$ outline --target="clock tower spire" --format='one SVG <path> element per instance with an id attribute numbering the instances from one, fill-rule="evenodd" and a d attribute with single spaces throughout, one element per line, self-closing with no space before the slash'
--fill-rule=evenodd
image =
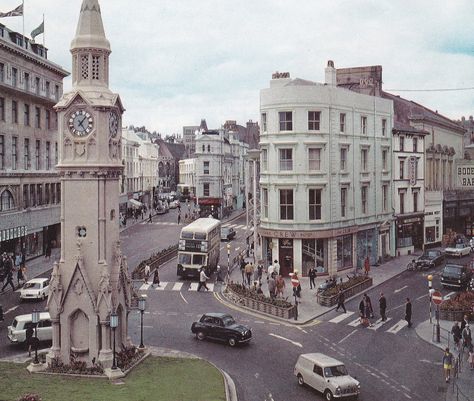
<path id="1" fill-rule="evenodd" d="M 118 343 L 127 343 L 127 317 L 130 304 L 130 281 L 128 277 L 126 258 L 122 256 L 119 238 L 119 178 L 123 171 L 121 160 L 121 118 L 124 111 L 119 95 L 109 90 L 109 57 L 111 53 L 110 44 L 105 34 L 98 0 L 83 0 L 75 37 L 71 43 L 72 65 L 72 90 L 64 95 L 55 107 L 58 113 L 59 149 L 59 162 L 57 166 L 61 179 L 61 260 L 54 266 L 48 302 L 53 328 L 53 344 L 48 358 L 57 358 L 67 365 L 72 355 L 90 365 L 99 360 L 105 368 L 112 365 L 110 314 L 115 311 L 119 316 Z"/>

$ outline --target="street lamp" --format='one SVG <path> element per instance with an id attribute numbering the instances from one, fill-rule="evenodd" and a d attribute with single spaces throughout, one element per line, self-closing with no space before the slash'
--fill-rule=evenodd
<path id="1" fill-rule="evenodd" d="M 118 316 L 116 312 L 115 311 L 111 313 L 110 318 L 110 327 L 112 328 L 113 332 L 113 360 L 112 369 L 115 370 L 117 369 L 116 360 L 116 350 L 115 333 L 116 329 L 118 326 Z"/>
<path id="2" fill-rule="evenodd" d="M 141 315 L 141 337 L 140 344 L 139 348 L 144 348 L 143 339 L 143 318 L 144 312 L 146 308 L 146 298 L 142 296 L 142 297 L 139 298 L 138 303 L 138 307 L 140 311 Z"/>
<path id="3" fill-rule="evenodd" d="M 429 291 L 429 309 L 430 325 L 432 322 L 432 295 L 434 291 L 433 287 L 432 289 L 432 283 L 433 277 L 431 274 L 427 276 Z"/>
<path id="4" fill-rule="evenodd" d="M 35 355 L 34 364 L 39 364 L 38 355 L 38 343 L 37 330 L 37 326 L 39 322 L 40 318 L 40 311 L 39 311 L 35 309 L 32 312 L 32 322 L 35 326 Z"/>
<path id="5" fill-rule="evenodd" d="M 227 251 L 227 262 L 228 274 L 230 274 L 230 261 L 231 245 L 229 244 L 226 245 Z"/>

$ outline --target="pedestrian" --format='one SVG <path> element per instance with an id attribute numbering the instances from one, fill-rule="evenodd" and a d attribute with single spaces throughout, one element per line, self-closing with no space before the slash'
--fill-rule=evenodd
<path id="1" fill-rule="evenodd" d="M 24 282 L 23 274 L 22 269 L 19 265 L 17 268 L 17 276 L 18 288 L 20 288 L 20 287 Z"/>
<path id="2" fill-rule="evenodd" d="M 369 322 L 366 316 L 366 304 L 365 295 L 360 302 L 359 305 L 359 311 L 360 323 L 364 326 L 368 326 L 369 324 Z"/>
<path id="3" fill-rule="evenodd" d="M 180 223 L 181 219 L 181 215 L 182 214 L 178 213 L 177 222 L 178 226 Z"/>
<path id="4" fill-rule="evenodd" d="M 25 333 L 26 339 L 26 343 L 28 346 L 28 356 L 31 356 L 31 351 L 33 340 L 33 336 L 34 332 L 33 328 L 33 324 L 29 324 L 27 328 Z"/>
<path id="5" fill-rule="evenodd" d="M 346 313 L 346 309 L 344 304 L 345 298 L 344 291 L 340 287 L 337 299 L 338 303 L 336 309 L 337 312 L 341 307 L 343 309 L 344 313 Z"/>
<path id="6" fill-rule="evenodd" d="M 460 325 L 461 332 L 464 330 L 465 326 L 469 324 L 468 316 L 466 315 L 464 315 L 463 320 L 461 322 L 461 327 Z"/>
<path id="7" fill-rule="evenodd" d="M 442 359 L 443 366 L 445 374 L 445 381 L 449 383 L 450 377 L 450 373 L 452 368 L 453 360 L 453 355 L 450 351 L 449 348 L 446 348 Z"/>
<path id="8" fill-rule="evenodd" d="M 471 344 L 469 350 L 469 352 L 468 361 L 470 365 L 470 369 L 473 370 L 474 370 L 474 348 L 473 344 Z"/>
<path id="9" fill-rule="evenodd" d="M 21 268 L 22 274 L 22 276 L 25 283 L 28 279 L 27 278 L 27 268 L 25 264 L 22 264 Z"/>
<path id="10" fill-rule="evenodd" d="M 247 284 L 250 288 L 251 284 L 251 279 L 253 275 L 254 271 L 254 267 L 252 262 L 250 262 L 245 265 L 245 273 L 247 281 Z"/>
<path id="11" fill-rule="evenodd" d="M 261 282 L 258 286 L 257 290 L 257 294 L 263 294 L 262 286 Z"/>
<path id="12" fill-rule="evenodd" d="M 274 267 L 274 271 L 277 276 L 280 275 L 280 263 L 279 265 L 278 260 L 275 260 L 273 265 Z"/>
<path id="13" fill-rule="evenodd" d="M 152 223 L 152 215 L 151 211 L 149 212 L 148 223 Z"/>
<path id="14" fill-rule="evenodd" d="M 462 332 L 463 348 L 469 349 L 472 343 L 472 337 L 471 333 L 470 326 L 467 324 Z"/>
<path id="15" fill-rule="evenodd" d="M 16 253 L 15 260 L 15 266 L 18 270 L 19 267 L 20 269 L 22 258 L 20 253 Z"/>
<path id="16" fill-rule="evenodd" d="M 366 317 L 369 318 L 374 318 L 373 307 L 371 301 L 371 300 L 368 294 L 364 294 L 364 295 L 366 299 L 366 308 L 367 306 Z"/>
<path id="17" fill-rule="evenodd" d="M 150 266 L 146 262 L 144 269 L 144 283 L 147 284 L 148 284 L 148 282 L 150 274 Z"/>
<path id="18" fill-rule="evenodd" d="M 267 282 L 274 272 L 274 266 L 271 264 L 270 264 L 267 270 Z"/>
<path id="19" fill-rule="evenodd" d="M 51 248 L 49 244 L 48 244 L 45 251 L 45 259 L 50 259 L 51 253 Z"/>
<path id="20" fill-rule="evenodd" d="M 189 214 L 185 213 L 184 220 L 185 224 L 188 220 L 188 215 Z"/>
<path id="21" fill-rule="evenodd" d="M 206 280 L 210 279 L 209 278 L 206 274 L 203 267 L 201 267 L 200 273 L 199 284 L 197 290 L 198 292 L 203 286 L 208 292 L 209 290 L 209 289 L 206 284 Z"/>
<path id="22" fill-rule="evenodd" d="M 12 269 L 9 269 L 6 274 L 7 274 L 6 278 L 6 282 L 4 284 L 1 290 L 3 293 L 4 289 L 8 286 L 9 283 L 11 286 L 13 291 L 15 291 L 15 289 L 13 281 L 13 274 Z"/>
<path id="23" fill-rule="evenodd" d="M 290 273 L 291 278 L 298 281 L 299 282 L 297 287 L 293 287 L 293 294 L 297 296 L 299 298 L 301 298 L 301 290 L 302 290 L 300 281 L 299 280 L 298 275 L 299 271 L 296 269 L 292 272 L 294 273 Z"/>
<path id="24" fill-rule="evenodd" d="M 275 283 L 274 272 L 270 277 L 268 281 L 268 285 L 269 295 L 271 299 L 273 299 L 275 298 L 276 282 Z"/>
<path id="25" fill-rule="evenodd" d="M 285 282 L 282 276 L 280 274 L 276 279 L 276 296 L 277 298 L 280 294 L 283 299 L 284 294 L 285 284 Z"/>
<path id="26" fill-rule="evenodd" d="M 458 322 L 455 322 L 452 327 L 451 332 L 451 333 L 453 336 L 453 341 L 458 352 L 460 351 L 460 341 L 462 337 L 462 332 Z"/>
<path id="27" fill-rule="evenodd" d="M 263 270 L 264 268 L 262 263 L 261 261 L 258 265 L 256 270 L 257 274 L 257 278 L 260 285 L 262 282 Z"/>
<path id="28" fill-rule="evenodd" d="M 316 270 L 314 266 L 313 266 L 309 269 L 308 274 L 310 281 L 310 289 L 312 289 L 316 287 L 315 280 L 317 274 Z"/>
<path id="29" fill-rule="evenodd" d="M 222 277 L 222 273 L 220 265 L 217 265 L 216 272 L 216 282 L 221 282 L 223 281 Z"/>
<path id="30" fill-rule="evenodd" d="M 412 327 L 411 317 L 412 319 L 412 305 L 409 298 L 407 296 L 406 300 L 405 315 L 405 320 L 407 321 L 409 329 L 410 328 Z"/>
<path id="31" fill-rule="evenodd" d="M 152 283 L 152 287 L 154 287 L 156 284 L 159 288 L 160 286 L 159 270 L 157 267 L 154 271 L 153 279 Z"/>
<path id="32" fill-rule="evenodd" d="M 365 274 L 367 277 L 370 271 L 370 261 L 368 255 L 365 259 L 364 264 L 364 268 Z"/>
<path id="33" fill-rule="evenodd" d="M 381 291 L 379 301 L 379 308 L 382 321 L 386 321 L 386 308 L 387 306 L 386 299 L 383 293 Z"/>
<path id="34" fill-rule="evenodd" d="M 242 279 L 242 284 L 245 284 L 245 269 L 246 263 L 243 257 L 240 262 L 240 268 Z"/>

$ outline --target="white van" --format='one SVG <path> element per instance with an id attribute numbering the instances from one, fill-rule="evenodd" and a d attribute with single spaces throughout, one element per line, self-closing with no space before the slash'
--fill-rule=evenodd
<path id="1" fill-rule="evenodd" d="M 35 326 L 32 321 L 32 314 L 23 314 L 15 317 L 13 321 L 11 326 L 8 326 L 8 337 L 11 343 L 17 344 L 21 344 L 25 343 L 26 339 L 26 331 L 30 326 L 35 330 Z M 37 328 L 37 336 L 39 341 L 52 341 L 52 327 L 49 312 L 40 312 L 40 319 Z M 35 336 L 35 333 L 32 335 Z"/>
<path id="2" fill-rule="evenodd" d="M 335 398 L 338 399 L 345 397 L 352 397 L 356 399 L 359 395 L 360 391 L 360 383 L 349 375 L 343 363 L 329 356 L 319 353 L 312 353 L 308 354 L 302 354 L 299 356 L 294 369 L 294 374 L 298 379 L 298 383 L 302 386 L 306 384 L 323 394 L 325 400 L 330 401 Z"/>

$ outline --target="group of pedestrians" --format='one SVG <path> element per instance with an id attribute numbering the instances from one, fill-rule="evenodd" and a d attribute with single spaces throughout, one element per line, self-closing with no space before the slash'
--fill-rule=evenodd
<path id="1" fill-rule="evenodd" d="M 153 289 L 155 285 L 158 287 L 160 287 L 160 285 L 159 270 L 158 267 L 154 269 L 153 276 L 151 287 L 152 285 Z M 151 269 L 149 265 L 147 264 L 145 264 L 144 271 L 144 281 L 147 285 L 149 280 L 151 273 Z"/>
<path id="2" fill-rule="evenodd" d="M 13 281 L 14 274 L 16 271 L 17 284 L 17 288 L 21 287 L 26 280 L 26 271 L 25 256 L 24 252 L 18 253 L 14 256 L 5 252 L 4 251 L 0 258 L 0 280 L 3 284 L 1 290 L 2 293 L 8 286 L 11 286 L 12 290 L 15 291 L 15 285 Z M 49 258 L 51 254 L 50 248 L 48 246 L 49 252 L 49 256 L 47 251 L 44 257 Z"/>

